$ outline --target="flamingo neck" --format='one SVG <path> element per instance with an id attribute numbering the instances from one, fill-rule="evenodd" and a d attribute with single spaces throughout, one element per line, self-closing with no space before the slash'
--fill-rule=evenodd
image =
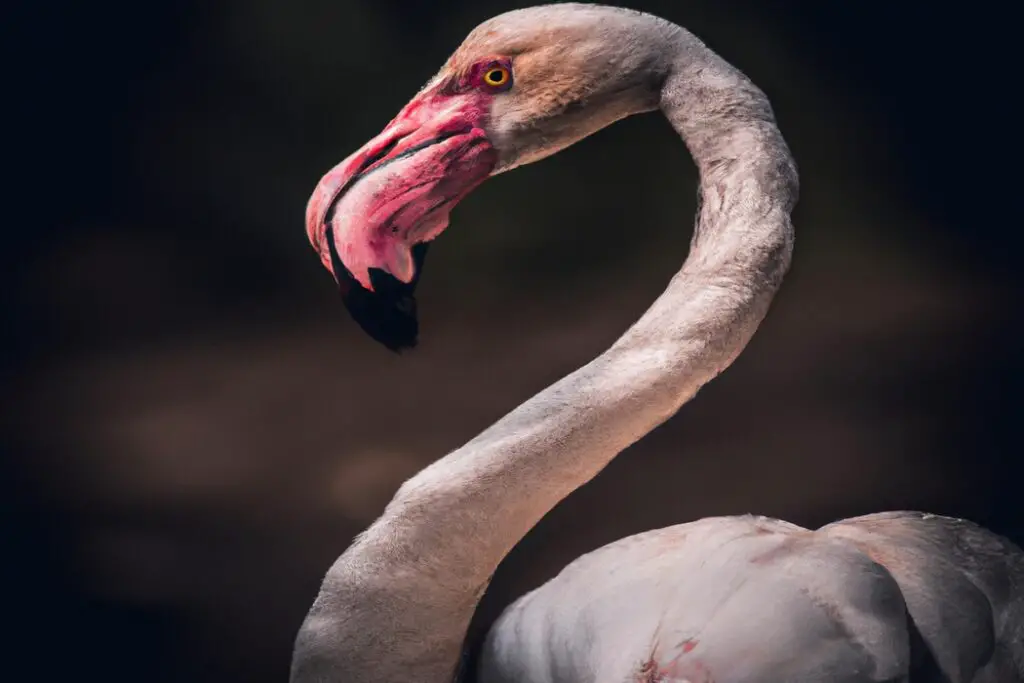
<path id="1" fill-rule="evenodd" d="M 764 95 L 744 76 L 680 28 L 674 65 L 669 65 L 661 96 L 661 108 L 694 155 L 701 177 L 701 207 L 689 256 L 661 296 L 609 350 L 524 403 L 470 442 L 424 469 L 404 484 L 378 520 L 360 536 L 331 569 L 298 642 L 293 680 L 330 674 L 340 680 L 450 682 L 466 630 L 480 596 L 501 559 L 555 505 L 602 470 L 612 458 L 670 417 L 706 383 L 727 367 L 744 348 L 764 316 L 789 264 L 793 239 L 790 215 L 798 192 L 795 167 Z"/>

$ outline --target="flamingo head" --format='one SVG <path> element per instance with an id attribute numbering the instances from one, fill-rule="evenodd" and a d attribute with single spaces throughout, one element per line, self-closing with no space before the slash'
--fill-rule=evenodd
<path id="1" fill-rule="evenodd" d="M 474 30 L 441 69 L 378 135 L 327 173 L 317 185 L 307 205 L 306 220 L 308 239 L 339 285 L 346 308 L 368 334 L 396 352 L 416 345 L 418 329 L 414 292 L 428 246 L 448 225 L 449 214 L 458 202 L 490 176 L 548 156 L 624 116 L 657 108 L 658 80 L 664 76 L 638 32 L 651 17 L 613 8 L 564 4 L 518 10 L 491 19 Z"/>

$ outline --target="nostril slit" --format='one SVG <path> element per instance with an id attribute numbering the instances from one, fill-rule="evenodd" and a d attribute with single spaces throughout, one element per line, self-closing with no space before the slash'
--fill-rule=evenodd
<path id="1" fill-rule="evenodd" d="M 376 163 L 387 156 L 390 152 L 394 150 L 401 140 L 408 136 L 403 135 L 394 138 L 376 154 L 372 158 L 367 166 L 367 167 Z"/>

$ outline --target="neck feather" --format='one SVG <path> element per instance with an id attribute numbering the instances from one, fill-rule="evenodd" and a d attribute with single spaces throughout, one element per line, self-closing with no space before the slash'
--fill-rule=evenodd
<path id="1" fill-rule="evenodd" d="M 450 682 L 468 623 L 488 580 L 503 557 L 557 503 L 597 474 L 616 455 L 662 423 L 735 359 L 761 322 L 789 264 L 793 239 L 790 214 L 797 197 L 797 172 L 765 96 L 747 78 L 682 30 L 673 34 L 675 61 L 667 69 L 660 106 L 695 158 L 701 177 L 701 207 L 689 256 L 664 293 L 608 351 L 530 399 L 461 448 L 406 481 L 382 515 L 332 567 L 297 641 L 292 680 L 314 680 Z"/>

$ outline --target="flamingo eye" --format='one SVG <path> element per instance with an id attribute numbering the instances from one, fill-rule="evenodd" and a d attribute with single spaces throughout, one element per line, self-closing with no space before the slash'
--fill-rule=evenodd
<path id="1" fill-rule="evenodd" d="M 506 89 L 511 86 L 512 76 L 510 69 L 506 66 L 502 65 L 495 65 L 487 68 L 483 73 L 482 79 L 484 84 L 491 88 L 498 89 Z"/>

